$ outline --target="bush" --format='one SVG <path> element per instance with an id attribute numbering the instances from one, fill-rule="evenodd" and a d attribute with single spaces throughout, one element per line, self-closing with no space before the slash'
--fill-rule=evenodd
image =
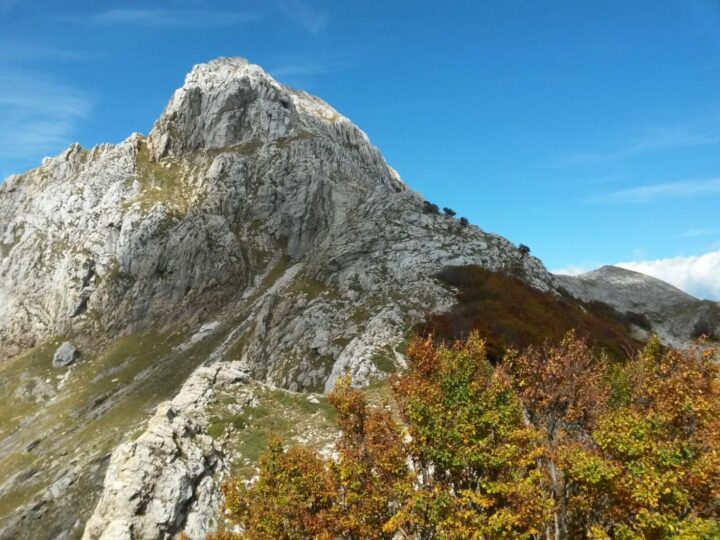
<path id="1" fill-rule="evenodd" d="M 718 337 L 714 333 L 712 325 L 709 320 L 705 316 L 697 321 L 692 330 L 691 337 L 696 339 L 699 338 L 706 338 L 717 341 Z"/>
<path id="2" fill-rule="evenodd" d="M 435 214 L 439 214 L 439 207 L 435 204 L 431 203 L 428 201 L 424 201 L 424 212 L 427 213 Z"/>
<path id="3" fill-rule="evenodd" d="M 469 222 L 467 218 L 463 217 L 461 217 L 459 221 L 461 226 L 464 227 L 468 226 L 469 224 Z"/>
<path id="4" fill-rule="evenodd" d="M 518 250 L 522 255 L 526 255 L 530 253 L 531 250 L 530 249 L 527 245 L 523 244 L 520 244 L 518 248 Z"/>
<path id="5" fill-rule="evenodd" d="M 450 217 L 452 217 L 456 215 L 456 212 L 450 208 L 446 207 L 444 207 L 443 210 L 444 214 Z"/>
<path id="6" fill-rule="evenodd" d="M 630 348 L 632 353 L 641 347 L 641 343 L 633 339 L 625 326 L 626 322 L 617 313 L 603 304 L 579 304 L 575 299 L 567 299 L 548 292 L 539 291 L 516 277 L 500 272 L 493 272 L 476 265 L 448 267 L 436 276 L 439 280 L 457 290 L 455 304 L 448 312 L 432 315 L 415 329 L 422 335 L 432 334 L 435 339 L 449 341 L 466 338 L 475 329 L 485 337 L 487 354 L 494 363 L 500 361 L 508 348 L 522 349 L 530 345 L 540 345 L 547 339 L 558 342 L 570 329 L 576 329 L 578 333 L 617 359 L 627 358 L 626 349 Z"/>

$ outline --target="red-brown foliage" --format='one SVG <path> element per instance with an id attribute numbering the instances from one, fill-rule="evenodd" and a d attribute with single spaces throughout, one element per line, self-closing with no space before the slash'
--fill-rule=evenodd
<path id="1" fill-rule="evenodd" d="M 523 349 L 531 345 L 540 345 L 546 341 L 559 342 L 567 332 L 574 329 L 579 337 L 586 339 L 591 344 L 602 348 L 615 358 L 624 359 L 633 355 L 642 345 L 629 335 L 626 322 L 608 306 L 593 304 L 583 304 L 578 301 L 535 289 L 513 276 L 500 272 L 493 272 L 478 266 L 471 265 L 446 268 L 437 278 L 458 290 L 457 295 L 458 304 L 446 313 L 430 317 L 417 331 L 424 336 L 432 334 L 437 340 L 446 341 L 464 339 L 475 329 L 485 338 L 488 357 L 495 362 L 501 359 L 508 348 Z"/>

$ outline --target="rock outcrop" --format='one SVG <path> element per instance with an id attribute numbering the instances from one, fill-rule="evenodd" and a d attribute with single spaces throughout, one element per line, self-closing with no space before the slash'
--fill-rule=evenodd
<path id="1" fill-rule="evenodd" d="M 142 435 L 137 440 L 122 444 L 113 453 L 105 479 L 105 488 L 95 511 L 85 527 L 84 540 L 142 539 L 172 539 L 179 530 L 184 530 L 193 538 L 202 538 L 214 523 L 219 502 L 217 476 L 225 467 L 224 457 L 217 443 L 204 432 L 208 421 L 203 410 L 213 392 L 249 382 L 248 372 L 241 364 L 229 362 L 198 369 L 172 401 L 161 404 Z"/>

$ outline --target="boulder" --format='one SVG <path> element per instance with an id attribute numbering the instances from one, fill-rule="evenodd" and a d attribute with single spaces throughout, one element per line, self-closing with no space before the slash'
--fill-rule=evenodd
<path id="1" fill-rule="evenodd" d="M 78 356 L 78 352 L 75 346 L 67 340 L 59 346 L 54 355 L 52 363 L 53 367 L 58 368 L 66 367 L 74 363 Z"/>

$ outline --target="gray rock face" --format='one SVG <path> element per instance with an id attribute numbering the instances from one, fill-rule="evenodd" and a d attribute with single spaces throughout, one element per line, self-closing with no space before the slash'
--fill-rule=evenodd
<path id="1" fill-rule="evenodd" d="M 76 145 L 27 174 L 11 177 L 0 188 L 0 305 L 0 357 L 8 356 L 55 335 L 117 336 L 151 327 L 177 327 L 214 316 L 219 309 L 247 303 L 249 291 L 256 295 L 251 315 L 237 320 L 237 338 L 246 344 L 241 355 L 259 379 L 288 388 L 317 390 L 330 386 L 339 372 L 350 371 L 362 382 L 379 373 L 366 354 L 371 350 L 399 344 L 408 325 L 449 304 L 453 296 L 432 278 L 443 266 L 473 263 L 492 269 L 510 269 L 538 288 L 549 289 L 554 279 L 536 258 L 521 255 L 512 243 L 472 226 L 462 228 L 454 218 L 423 213 L 422 197 L 409 190 L 360 130 L 324 102 L 281 85 L 256 66 L 240 59 L 223 59 L 194 67 L 155 125 L 147 140 L 136 134 L 117 146 L 102 145 L 87 151 Z"/>
<path id="2" fill-rule="evenodd" d="M 75 362 L 78 353 L 76 347 L 71 343 L 66 341 L 59 346 L 54 355 L 52 363 L 53 367 L 58 368 L 65 367 Z"/>
<path id="3" fill-rule="evenodd" d="M 651 328 L 635 328 L 640 333 L 648 330 L 657 333 L 659 338 L 666 344 L 677 347 L 684 347 L 700 334 L 705 333 L 720 336 L 720 304 L 708 301 L 701 301 L 669 284 L 647 275 L 613 266 L 604 266 L 596 270 L 576 276 L 556 276 L 558 285 L 564 288 L 574 296 L 586 302 L 595 301 L 606 303 L 622 314 L 643 315 L 647 320 Z"/>

